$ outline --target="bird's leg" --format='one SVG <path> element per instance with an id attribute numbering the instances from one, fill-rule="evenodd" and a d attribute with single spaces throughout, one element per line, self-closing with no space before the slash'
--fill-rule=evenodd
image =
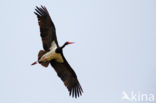
<path id="1" fill-rule="evenodd" d="M 36 61 L 31 64 L 32 65 L 38 64 L 37 63 L 38 61 Z"/>

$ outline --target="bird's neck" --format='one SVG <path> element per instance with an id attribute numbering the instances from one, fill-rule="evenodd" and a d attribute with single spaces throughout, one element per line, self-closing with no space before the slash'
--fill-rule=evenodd
<path id="1" fill-rule="evenodd" d="M 62 44 L 62 46 L 57 48 L 56 51 L 56 53 L 61 53 L 63 49 L 67 44 L 65 42 L 63 46 Z"/>
<path id="2" fill-rule="evenodd" d="M 64 45 L 60 48 L 62 49 L 67 45 L 65 42 Z"/>

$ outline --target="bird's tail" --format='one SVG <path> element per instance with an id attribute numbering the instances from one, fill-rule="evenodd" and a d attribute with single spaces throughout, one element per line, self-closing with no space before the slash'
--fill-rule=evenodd
<path id="1" fill-rule="evenodd" d="M 40 50 L 38 54 L 38 61 L 33 62 L 31 65 L 34 65 L 38 63 L 45 67 L 48 67 L 49 63 L 50 62 L 38 62 L 41 57 L 47 52 L 43 50 Z"/>
<path id="2" fill-rule="evenodd" d="M 40 50 L 38 54 L 38 60 L 46 53 L 48 53 L 46 51 L 42 50 Z M 39 62 L 42 66 L 47 67 L 48 67 L 49 63 L 50 62 Z"/>

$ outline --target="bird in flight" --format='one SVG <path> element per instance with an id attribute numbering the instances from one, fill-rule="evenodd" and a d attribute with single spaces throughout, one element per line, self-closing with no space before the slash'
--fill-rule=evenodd
<path id="1" fill-rule="evenodd" d="M 45 6 L 40 6 L 42 7 L 36 7 L 35 12 L 34 12 L 36 15 L 37 16 L 40 29 L 40 35 L 42 40 L 43 48 L 45 50 L 40 50 L 38 54 L 38 60 L 31 64 L 34 65 L 38 63 L 47 68 L 50 63 L 51 65 L 57 73 L 57 74 L 61 79 L 64 83 L 64 84 L 67 88 L 69 92 L 69 95 L 76 98 L 80 96 L 80 94 L 81 96 L 83 91 L 79 82 L 77 78 L 77 76 L 73 69 L 71 67 L 68 63 L 63 54 L 63 49 L 66 45 L 73 44 L 73 42 L 68 42 L 70 41 L 65 42 L 63 46 L 59 46 L 58 43 L 56 35 L 56 30 L 53 21 L 52 21 L 48 12 L 48 11 Z"/>

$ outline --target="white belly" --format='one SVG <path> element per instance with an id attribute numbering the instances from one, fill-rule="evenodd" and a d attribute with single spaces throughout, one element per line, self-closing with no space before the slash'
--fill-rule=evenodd
<path id="1" fill-rule="evenodd" d="M 57 48 L 57 46 L 55 42 L 53 41 L 51 45 L 50 51 L 43 55 L 39 61 L 40 62 L 45 62 L 50 61 L 55 59 L 57 62 L 63 63 L 64 61 L 60 53 L 56 53 L 55 51 Z"/>
<path id="2" fill-rule="evenodd" d="M 64 62 L 62 57 L 60 53 L 56 53 L 55 51 L 50 51 L 48 52 L 44 55 L 43 55 L 39 61 L 40 62 L 45 62 L 50 61 L 55 59 L 57 62 L 63 63 Z"/>
<path id="3" fill-rule="evenodd" d="M 53 60 L 54 59 L 58 62 L 63 63 L 64 62 L 61 54 L 60 53 L 56 53 L 55 51 L 53 52 L 51 52 L 50 55 L 49 60 Z"/>

